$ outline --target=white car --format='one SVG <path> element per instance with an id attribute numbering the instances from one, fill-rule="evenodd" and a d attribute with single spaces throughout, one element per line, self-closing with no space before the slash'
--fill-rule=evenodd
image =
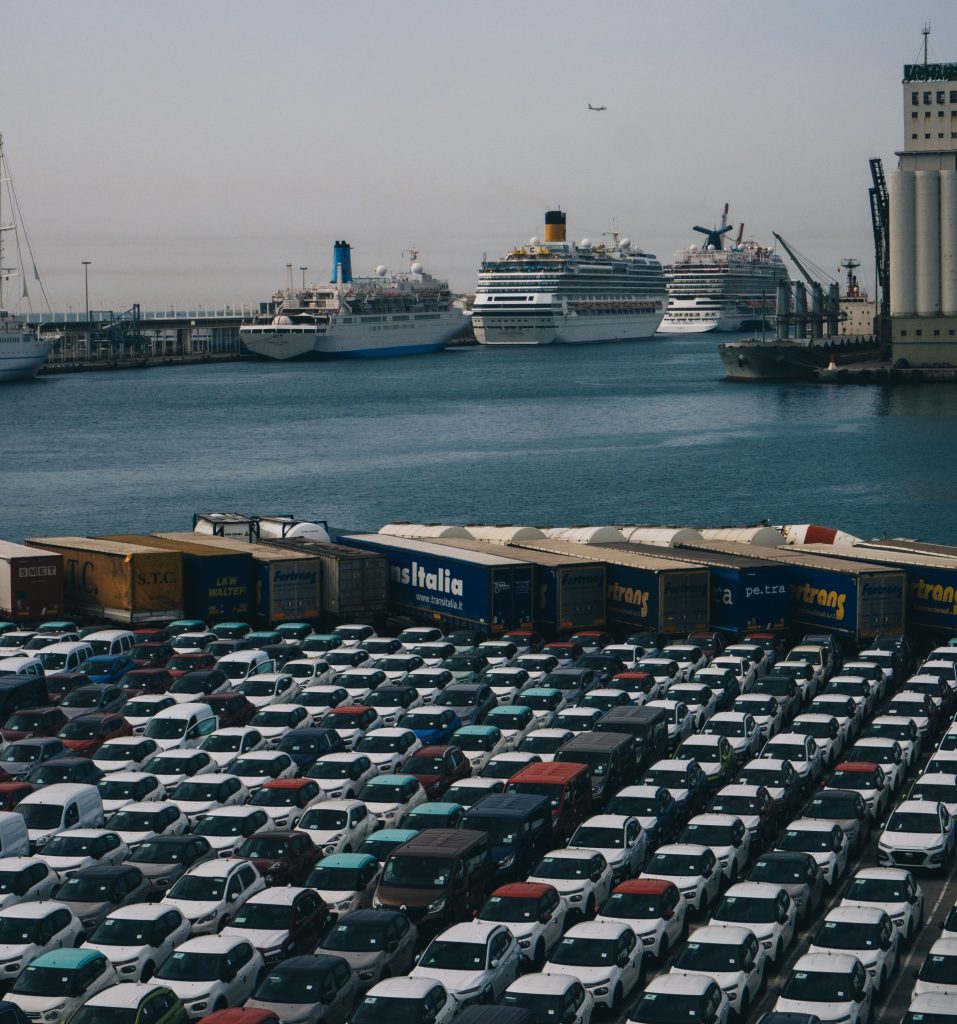
<path id="1" fill-rule="evenodd" d="M 154 775 L 163 786 L 170 789 L 185 779 L 218 770 L 218 767 L 207 752 L 191 748 L 175 748 L 160 751 L 144 765 L 144 772 Z"/>
<path id="2" fill-rule="evenodd" d="M 864 719 L 861 706 L 848 696 L 834 693 L 823 693 L 816 697 L 807 707 L 807 713 L 824 714 L 837 718 L 842 730 L 845 745 L 850 744 L 860 733 L 864 723 Z M 885 710 L 888 715 L 896 714 L 891 708 L 892 700 Z"/>
<path id="3" fill-rule="evenodd" d="M 820 645 L 808 644 L 806 645 L 798 645 L 790 650 L 782 664 L 805 664 L 810 666 L 813 672 L 812 685 L 812 695 L 818 692 L 831 676 L 830 667 L 830 655 L 826 648 Z"/>
<path id="4" fill-rule="evenodd" d="M 381 728 L 389 728 L 396 727 L 408 710 L 412 708 L 425 706 L 425 701 L 414 687 L 403 685 L 396 686 L 391 684 L 382 687 L 363 699 L 362 704 L 375 708 L 381 719 Z"/>
<path id="5" fill-rule="evenodd" d="M 833 677 L 823 693 L 832 694 L 850 697 L 858 707 L 862 716 L 865 720 L 871 717 L 877 702 L 877 688 L 870 680 L 857 676 L 843 673 Z"/>
<path id="6" fill-rule="evenodd" d="M 516 645 L 506 641 L 489 640 L 478 645 L 475 653 L 486 658 L 490 666 L 508 666 L 514 664 L 515 660 L 518 655 L 518 649 Z"/>
<path id="7" fill-rule="evenodd" d="M 78 954 L 70 957 L 71 969 L 65 969 L 62 965 L 63 954 L 57 950 L 44 953 L 24 968 L 5 998 L 20 1008 L 30 1021 L 41 1021 L 47 1024 L 61 1024 L 70 1019 L 76 1010 L 90 997 L 116 983 L 116 974 L 111 962 L 99 952 L 91 950 L 86 955 Z"/>
<path id="8" fill-rule="evenodd" d="M 422 747 L 422 743 L 411 729 L 400 727 L 381 728 L 363 737 L 355 747 L 356 752 L 368 757 L 378 772 L 384 774 L 394 774 L 406 759 Z"/>
<path id="9" fill-rule="evenodd" d="M 489 669 L 483 680 L 485 684 L 490 686 L 499 705 L 515 703 L 516 696 L 524 686 L 530 683 L 530 675 L 525 669 L 515 666 L 500 666 Z"/>
<path id="10" fill-rule="evenodd" d="M 571 975 L 578 979 L 594 998 L 596 1005 L 601 1005 L 613 1012 L 617 1012 L 632 990 L 643 983 L 646 965 L 643 945 L 629 925 L 619 921 L 591 921 L 578 924 L 567 931 L 542 969 L 543 974 Z"/>
<path id="11" fill-rule="evenodd" d="M 936 940 L 931 946 L 923 963 L 917 973 L 917 980 L 912 991 L 913 996 L 932 994 L 946 995 L 953 999 L 957 994 L 957 938 L 948 936 Z"/>
<path id="12" fill-rule="evenodd" d="M 106 774 L 123 771 L 140 771 L 147 761 L 158 752 L 159 747 L 155 740 L 139 736 L 131 736 L 106 740 L 92 758 L 94 765 Z"/>
<path id="13" fill-rule="evenodd" d="M 370 908 L 379 882 L 383 866 L 370 854 L 335 854 L 324 857 L 314 865 L 306 881 L 307 886 L 313 890 L 327 903 L 332 920 L 339 919 L 355 910 Z"/>
<path id="14" fill-rule="evenodd" d="M 506 705 L 492 709 L 486 716 L 484 724 L 498 727 L 506 741 L 506 750 L 516 750 L 523 740 L 530 734 L 538 729 L 539 723 L 532 709 L 520 704 Z M 558 718 L 567 712 L 561 712 L 550 725 L 557 728 Z M 572 710 L 597 710 L 595 709 L 568 709 Z"/>
<path id="15" fill-rule="evenodd" d="M 405 648 L 410 653 L 415 654 L 422 658 L 424 666 L 434 667 L 440 665 L 445 659 L 454 655 L 457 649 L 451 644 L 443 640 L 416 644 L 409 648 Z"/>
<path id="16" fill-rule="evenodd" d="M 273 704 L 256 712 L 250 721 L 250 726 L 259 731 L 264 739 L 267 748 L 276 748 L 284 738 L 293 731 L 313 727 L 313 716 L 307 708 L 299 704 L 291 703 L 289 704 Z"/>
<path id="17" fill-rule="evenodd" d="M 708 1022 L 712 1024 L 728 1024 L 730 1013 L 730 1004 L 727 996 L 713 978 L 702 974 L 682 973 L 660 975 L 649 982 L 631 1011 L 629 1019 L 634 1024 L 659 1024 L 663 1021 L 675 1021 L 686 1020 Z"/>
<path id="18" fill-rule="evenodd" d="M 324 856 L 338 853 L 357 851 L 367 836 L 379 827 L 377 819 L 361 801 L 346 799 L 332 799 L 306 810 L 295 829 L 307 833 Z"/>
<path id="19" fill-rule="evenodd" d="M 332 683 L 336 677 L 334 669 L 321 657 L 312 658 L 304 657 L 288 661 L 283 666 L 283 673 L 292 675 L 299 685 L 303 688 Z"/>
<path id="20" fill-rule="evenodd" d="M 692 817 L 688 822 L 681 836 L 682 843 L 708 847 L 713 851 L 726 881 L 733 884 L 742 874 L 750 858 L 751 837 L 741 818 L 736 815 L 719 813 L 707 813 Z"/>
<path id="21" fill-rule="evenodd" d="M 508 745 L 506 739 L 497 727 L 473 726 L 460 727 L 452 736 L 449 742 L 461 749 L 470 763 L 473 773 L 479 773 L 493 757 L 505 751 Z M 538 731 L 531 736 L 538 735 Z"/>
<path id="22" fill-rule="evenodd" d="M 521 961 L 521 952 L 517 941 L 506 927 L 498 923 L 473 921 L 452 926 L 441 933 L 428 945 L 410 974 L 409 978 L 428 978 L 440 982 L 461 1008 L 478 1002 L 489 1003 L 496 1001 L 517 976 Z"/>
<path id="23" fill-rule="evenodd" d="M 403 1012 L 408 1012 L 412 1020 L 429 1021 L 433 1024 L 450 1024 L 458 1011 L 458 1004 L 441 983 L 430 977 L 395 977 L 380 981 L 371 988 L 353 1012 L 350 1024 L 382 1024 L 382 1015 L 388 1007 L 402 1006 Z"/>
<path id="24" fill-rule="evenodd" d="M 826 887 L 833 889 L 843 876 L 848 866 L 849 844 L 840 826 L 833 822 L 810 818 L 798 818 L 790 823 L 779 838 L 777 848 L 789 852 L 805 852 L 813 856 L 821 871 Z"/>
<path id="25" fill-rule="evenodd" d="M 751 928 L 741 925 L 718 927 L 709 925 L 693 931 L 678 954 L 671 969 L 671 974 L 693 974 L 712 979 L 718 983 L 740 1021 L 746 1020 L 751 1006 L 761 991 L 767 969 L 767 954 Z"/>
<path id="26" fill-rule="evenodd" d="M 267 964 L 273 964 L 283 959 L 283 955 L 291 955 L 287 950 L 292 944 L 290 927 L 291 907 L 302 894 L 311 890 L 287 885 L 268 887 L 249 897 L 235 913 L 230 923 L 221 932 L 221 936 L 245 939 L 261 952 Z M 272 909 L 278 907 L 278 915 Z M 313 892 L 313 901 L 317 895 Z"/>
<path id="27" fill-rule="evenodd" d="M 612 655 L 617 656 L 623 663 L 627 671 L 634 671 L 642 659 L 646 657 L 647 653 L 645 648 L 637 645 L 627 644 L 611 644 L 602 649 L 602 654 Z"/>
<path id="28" fill-rule="evenodd" d="M 179 807 L 192 825 L 200 817 L 218 807 L 240 805 L 245 804 L 249 798 L 249 792 L 236 775 L 209 773 L 194 779 L 183 780 L 169 795 L 168 802 Z"/>
<path id="29" fill-rule="evenodd" d="M 823 752 L 811 736 L 793 732 L 782 732 L 765 744 L 760 753 L 760 758 L 771 758 L 777 760 L 789 760 L 800 779 L 806 793 L 823 774 Z"/>
<path id="30" fill-rule="evenodd" d="M 329 799 L 346 799 L 356 797 L 367 781 L 378 775 L 378 770 L 368 755 L 354 751 L 322 755 L 308 770 L 307 777 L 316 781 Z"/>
<path id="31" fill-rule="evenodd" d="M 845 746 L 845 735 L 839 720 L 832 715 L 809 712 L 795 717 L 790 726 L 790 732 L 812 737 L 821 752 L 823 766 L 827 769 L 832 768 L 842 756 Z"/>
<path id="32" fill-rule="evenodd" d="M 159 968 L 154 978 L 156 982 L 170 988 L 182 1001 L 191 1020 L 196 1020 L 216 1010 L 242 1005 L 250 996 L 256 987 L 265 965 L 261 955 L 247 939 L 209 935 L 191 938 L 178 946 Z"/>
<path id="33" fill-rule="evenodd" d="M 847 756 L 847 760 L 879 763 L 885 775 L 885 779 L 893 793 L 897 793 L 905 781 L 907 770 L 907 763 L 899 743 L 894 739 L 870 736 L 859 739 Z"/>
<path id="34" fill-rule="evenodd" d="M 228 765 L 228 774 L 235 775 L 251 793 L 270 780 L 274 780 L 294 777 L 297 773 L 296 765 L 285 752 L 266 749 L 253 751 L 237 758 Z"/>
<path id="35" fill-rule="evenodd" d="M 850 881 L 846 888 L 840 907 L 867 907 L 885 910 L 891 918 L 901 935 L 904 942 L 910 942 L 924 924 L 924 896 L 921 888 L 912 874 L 905 869 L 874 867 L 859 870 Z"/>
<path id="36" fill-rule="evenodd" d="M 266 748 L 266 742 L 262 734 L 258 729 L 248 726 L 230 727 L 217 730 L 203 739 L 199 749 L 209 754 L 217 767 L 216 770 L 221 770 L 238 757 L 255 750 L 260 750 Z"/>
<path id="37" fill-rule="evenodd" d="M 553 762 L 558 750 L 575 735 L 571 730 L 560 728 L 548 728 L 537 730 L 525 737 L 518 746 L 517 752 L 538 755 L 543 762 Z"/>
<path id="38" fill-rule="evenodd" d="M 246 900 L 267 886 L 256 866 L 249 861 L 236 858 L 217 858 L 194 865 L 169 888 L 163 898 L 161 903 L 177 908 L 189 922 L 193 935 L 217 933 L 227 924 Z"/>
<path id="39" fill-rule="evenodd" d="M 765 742 L 779 732 L 783 725 L 784 718 L 783 705 L 773 696 L 762 693 L 745 693 L 734 700 L 733 709 L 737 713 L 751 714 L 761 734 L 761 740 Z"/>
<path id="40" fill-rule="evenodd" d="M 627 924 L 639 938 L 647 954 L 652 955 L 659 964 L 666 960 L 670 950 L 682 941 L 686 934 L 688 918 L 688 904 L 675 883 L 661 879 L 639 879 L 624 881 L 617 885 L 599 911 L 596 921 L 615 921 Z"/>
<path id="41" fill-rule="evenodd" d="M 240 683 L 238 689 L 256 709 L 260 710 L 273 704 L 294 702 L 301 690 L 301 682 L 287 672 L 265 673 L 253 676 Z"/>
<path id="42" fill-rule="evenodd" d="M 693 644 L 673 644 L 663 647 L 659 658 L 677 663 L 679 671 L 675 678 L 680 678 L 684 681 L 689 681 L 694 673 L 699 670 L 708 667 L 708 660 L 701 648 Z M 655 659 L 644 659 L 638 664 L 643 665 L 646 661 Z"/>
<path id="43" fill-rule="evenodd" d="M 756 755 L 762 743 L 762 734 L 752 714 L 744 712 L 731 711 L 727 712 L 719 712 L 712 716 L 703 728 L 703 734 L 725 736 L 733 748 L 737 765 L 742 765 Z"/>
<path id="44" fill-rule="evenodd" d="M 375 663 L 375 668 L 382 671 L 385 681 L 393 685 L 402 684 L 413 671 L 425 667 L 424 659 L 414 653 L 400 652 L 380 659 Z"/>
<path id="45" fill-rule="evenodd" d="M 127 804 L 110 816 L 106 822 L 106 827 L 117 834 L 124 843 L 131 847 L 160 835 L 180 835 L 187 831 L 189 820 L 178 806 L 167 800 Z"/>
<path id="46" fill-rule="evenodd" d="M 539 970 L 565 931 L 567 905 L 553 885 L 519 882 L 501 886 L 494 891 L 478 913 L 476 920 L 483 922 L 496 922 L 506 925 L 518 941 L 524 959 L 532 970 Z"/>
<path id="47" fill-rule="evenodd" d="M 898 965 L 900 934 L 886 911 L 875 907 L 842 907 L 835 907 L 827 914 L 812 940 L 808 953 L 842 952 L 856 956 L 864 966 L 879 996 L 884 994 L 889 978 Z"/>
<path id="48" fill-rule="evenodd" d="M 517 978 L 506 990 L 501 1000 L 502 1005 L 527 1010 L 535 1015 L 536 1020 L 547 1020 L 549 1014 L 555 1013 L 555 1006 L 561 1007 L 561 1021 L 571 1024 L 590 1024 L 594 1010 L 594 999 L 578 979 L 569 974 L 551 974 L 531 973 Z"/>
<path id="49" fill-rule="evenodd" d="M 713 659 L 710 667 L 718 669 L 731 671 L 738 681 L 741 694 L 749 693 L 757 680 L 757 670 L 755 664 L 747 657 L 723 654 Z"/>
<path id="50" fill-rule="evenodd" d="M 797 908 L 794 902 L 783 887 L 769 883 L 747 881 L 735 884 L 728 889 L 721 901 L 712 913 L 710 925 L 720 927 L 746 926 L 756 935 L 764 952 L 775 967 L 780 966 L 785 952 L 790 946 L 796 935 Z"/>
<path id="51" fill-rule="evenodd" d="M 79 945 L 82 940 L 84 932 L 81 921 L 69 907 L 54 901 L 32 901 L 10 906 L 0 910 L 0 971 L 6 983 L 12 983 L 28 964 L 44 953 L 63 948 L 69 948 Z"/>
<path id="52" fill-rule="evenodd" d="M 916 722 L 903 716 L 891 715 L 880 715 L 873 720 L 868 731 L 869 736 L 894 739 L 900 745 L 908 772 L 916 767 L 919 758 L 921 742 L 919 729 Z"/>
<path id="53" fill-rule="evenodd" d="M 409 673 L 405 680 L 405 685 L 413 686 L 422 698 L 424 704 L 432 704 L 440 692 L 448 685 L 454 683 L 454 678 L 451 672 L 440 667 L 432 667 L 424 666 Z"/>
<path id="54" fill-rule="evenodd" d="M 427 802 L 427 795 L 422 785 L 415 776 L 400 773 L 379 775 L 368 781 L 357 796 L 364 802 L 369 812 L 377 821 L 377 828 L 399 828 L 406 817 L 414 808 Z"/>
<path id="55" fill-rule="evenodd" d="M 934 1021 L 952 1022 L 957 1018 L 952 996 L 938 993 L 926 993 L 919 995 L 912 995 L 907 1011 L 902 1019 L 907 1022 Z"/>
<path id="56" fill-rule="evenodd" d="M 722 656 L 746 658 L 752 662 L 758 677 L 765 675 L 769 670 L 773 659 L 764 648 L 756 644 L 743 643 L 730 645 L 723 650 Z"/>
<path id="57" fill-rule="evenodd" d="M 666 712 L 668 719 L 668 741 L 670 747 L 675 747 L 695 731 L 695 719 L 687 705 L 681 700 L 671 699 L 669 694 L 669 699 L 656 699 L 647 703 L 646 707 L 661 708 Z"/>
<path id="58" fill-rule="evenodd" d="M 231 857 L 248 837 L 258 832 L 272 828 L 271 819 L 263 808 L 245 805 L 221 808 L 217 808 L 202 816 L 191 828 L 192 833 L 204 837 L 218 857 Z"/>
<path id="59" fill-rule="evenodd" d="M 385 672 L 373 666 L 367 667 L 362 666 L 348 669 L 338 675 L 335 681 L 337 685 L 345 688 L 349 696 L 349 703 L 357 704 L 364 703 L 365 699 L 381 685 L 387 682 L 387 676 Z"/>
<path id="60" fill-rule="evenodd" d="M 716 693 L 706 684 L 701 682 L 678 683 L 669 688 L 668 694 L 670 698 L 684 702 L 693 718 L 695 731 L 701 730 L 706 722 L 717 712 L 718 699 Z"/>
<path id="61" fill-rule="evenodd" d="M 488 761 L 481 771 L 480 776 L 484 778 L 494 778 L 508 780 L 530 764 L 542 762 L 539 755 L 515 750 L 507 750 L 497 754 Z"/>
<path id="62" fill-rule="evenodd" d="M 636 817 L 613 814 L 599 814 L 586 819 L 576 830 L 568 842 L 568 849 L 596 850 L 602 854 L 611 868 L 614 884 L 639 873 L 648 857 L 648 846 L 647 837 Z"/>
<path id="63" fill-rule="evenodd" d="M 151 979 L 156 969 L 172 952 L 175 947 L 189 938 L 192 926 L 178 908 L 161 903 L 138 903 L 120 907 L 109 914 L 95 929 L 82 947 L 98 950 L 111 959 L 119 982 L 144 981 Z"/>
<path id="64" fill-rule="evenodd" d="M 953 773 L 926 773 L 919 776 L 915 781 L 908 795 L 908 800 L 913 801 L 917 800 L 926 801 L 932 804 L 939 802 L 943 804 L 952 818 L 957 812 L 957 786 L 955 786 L 955 777 Z"/>
<path id="65" fill-rule="evenodd" d="M 41 848 L 42 852 L 36 858 L 42 860 L 63 880 L 77 870 L 97 865 L 118 864 L 125 860 L 130 852 L 130 848 L 115 831 L 102 829 L 75 829 L 57 835 Z"/>
<path id="66" fill-rule="evenodd" d="M 763 844 L 762 825 L 773 813 L 773 799 L 767 787 L 744 784 L 731 784 L 724 787 L 715 794 L 711 806 L 712 812 L 737 816 L 742 822 L 751 837 L 751 850 L 758 850 Z"/>
<path id="67" fill-rule="evenodd" d="M 517 657 L 513 666 L 524 670 L 529 674 L 525 684 L 534 687 L 546 685 L 543 681 L 547 675 L 559 665 L 558 659 L 552 655 L 531 653 Z"/>
<path id="68" fill-rule="evenodd" d="M 853 955 L 842 953 L 819 954 L 804 954 L 797 960 L 772 1009 L 777 1012 L 817 1016 L 821 1021 L 860 1024 L 870 1021 L 873 1010 L 873 987 L 863 964 Z"/>
<path id="69" fill-rule="evenodd" d="M 592 731 L 596 722 L 603 717 L 603 712 L 599 708 L 577 707 L 572 707 L 564 710 L 558 714 L 552 723 L 551 728 L 558 728 L 565 729 L 576 735 L 588 731 Z"/>
<path id="70" fill-rule="evenodd" d="M 379 659 L 399 652 L 404 649 L 403 645 L 397 637 L 380 636 L 376 635 L 367 639 L 360 644 L 361 648 L 369 655 L 369 663 L 373 663 Z"/>
<path id="71" fill-rule="evenodd" d="M 603 855 L 591 850 L 579 850 L 557 849 L 546 854 L 528 877 L 527 882 L 550 884 L 555 887 L 568 905 L 570 915 L 574 917 L 591 917 L 595 911 L 606 899 L 612 888 L 612 871 Z"/>
<path id="72" fill-rule="evenodd" d="M 878 840 L 878 864 L 885 867 L 915 867 L 941 869 L 948 865 L 954 857 L 957 840 L 954 820 L 942 803 L 919 800 L 905 800 L 900 803 L 890 816 L 885 827 Z"/>
<path id="73" fill-rule="evenodd" d="M 656 879 L 672 882 L 680 891 L 689 907 L 700 913 L 706 911 L 718 896 L 722 877 L 721 868 L 713 851 L 707 846 L 677 843 L 658 847 L 639 877 L 643 880 Z"/>
<path id="74" fill-rule="evenodd" d="M 133 734 L 139 736 L 143 734 L 148 723 L 155 714 L 174 706 L 176 702 L 172 696 L 166 695 L 143 694 L 138 696 L 132 697 L 121 707 L 120 712 L 133 729 Z"/>
<path id="75" fill-rule="evenodd" d="M 342 641 L 342 647 L 347 649 L 351 648 L 362 647 L 367 640 L 378 637 L 374 627 L 368 624 L 354 623 L 338 625 L 333 631 Z"/>
<path id="76" fill-rule="evenodd" d="M 117 772 L 101 780 L 97 786 L 102 800 L 104 815 L 108 816 L 125 805 L 135 802 L 145 802 L 166 800 L 166 789 L 155 775 L 143 772 Z"/>

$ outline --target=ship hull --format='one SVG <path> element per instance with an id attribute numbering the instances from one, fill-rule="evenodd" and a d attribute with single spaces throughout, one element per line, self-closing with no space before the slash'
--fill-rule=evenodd
<path id="1" fill-rule="evenodd" d="M 662 319 L 662 312 L 657 312 L 616 316 L 593 316 L 577 314 L 545 318 L 539 317 L 488 317 L 473 313 L 472 322 L 476 339 L 481 345 L 496 346 L 529 346 L 555 344 L 593 344 L 620 341 L 633 341 L 646 340 L 654 335 Z"/>
<path id="2" fill-rule="evenodd" d="M 52 343 L 38 340 L 32 332 L 2 332 L 0 336 L 0 383 L 33 379 L 45 362 L 52 347 Z"/>
<path id="3" fill-rule="evenodd" d="M 823 339 L 813 345 L 792 340 L 762 341 L 755 339 L 718 345 L 718 352 L 725 370 L 726 378 L 735 381 L 761 381 L 810 380 L 815 378 L 817 371 L 827 366 L 833 356 L 838 365 L 880 357 L 880 346 L 871 338 L 844 338 Z"/>

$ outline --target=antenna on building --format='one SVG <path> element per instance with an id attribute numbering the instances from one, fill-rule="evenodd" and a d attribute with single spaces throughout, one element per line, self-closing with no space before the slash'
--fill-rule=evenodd
<path id="1" fill-rule="evenodd" d="M 931 28 L 931 24 L 929 20 L 924 25 L 922 29 L 923 41 L 923 63 L 926 68 L 928 62 L 928 39 Z"/>

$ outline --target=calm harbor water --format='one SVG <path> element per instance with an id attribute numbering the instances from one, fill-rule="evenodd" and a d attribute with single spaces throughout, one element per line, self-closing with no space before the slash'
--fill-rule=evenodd
<path id="1" fill-rule="evenodd" d="M 728 336 L 702 335 L 590 347 L 453 351 L 439 355 L 391 360 L 292 364 L 258 362 L 58 376 L 0 388 L 0 537 L 17 540 L 30 536 L 187 529 L 195 510 L 286 512 L 372 530 L 388 520 L 561 524 L 628 522 L 719 525 L 758 522 L 821 522 L 870 536 L 886 533 L 957 543 L 957 460 L 951 452 L 957 406 L 953 389 L 941 384 L 905 389 L 725 383 L 714 346 Z"/>

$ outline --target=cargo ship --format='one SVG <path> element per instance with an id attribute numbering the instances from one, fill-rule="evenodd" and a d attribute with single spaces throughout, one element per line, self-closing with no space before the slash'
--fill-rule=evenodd
<path id="1" fill-rule="evenodd" d="M 545 213 L 545 241 L 532 237 L 527 245 L 517 247 L 501 259 L 482 262 L 472 312 L 472 324 L 476 339 L 481 345 L 526 345 L 575 344 L 648 339 L 656 332 L 664 314 L 666 299 L 664 272 L 656 257 L 633 247 L 630 241 L 612 232 L 612 245 L 592 244 L 587 238 L 576 244 L 566 241 L 566 214 L 558 209 Z"/>
<path id="2" fill-rule="evenodd" d="M 727 221 L 729 206 L 725 204 L 720 225 L 710 229 L 695 225 L 693 230 L 707 236 L 703 246 L 692 245 L 676 253 L 672 265 L 665 268 L 668 293 L 668 306 L 660 328 L 661 333 L 703 333 L 713 331 L 737 331 L 759 328 L 774 313 L 777 282 L 788 278 L 787 268 L 779 255 L 771 249 L 752 240 L 743 241 L 743 223 L 735 241 L 726 248 L 725 237 L 733 228 Z"/>
<path id="3" fill-rule="evenodd" d="M 269 358 L 284 360 L 299 358 L 364 358 L 421 354 L 441 351 L 466 325 L 465 313 L 445 282 L 424 271 L 417 249 L 407 251 L 411 262 L 407 273 L 392 273 L 380 264 L 372 276 L 352 278 L 351 247 L 347 241 L 335 241 L 332 282 L 297 289 L 290 286 L 277 292 L 262 313 L 239 327 L 240 340 L 250 352 Z"/>

